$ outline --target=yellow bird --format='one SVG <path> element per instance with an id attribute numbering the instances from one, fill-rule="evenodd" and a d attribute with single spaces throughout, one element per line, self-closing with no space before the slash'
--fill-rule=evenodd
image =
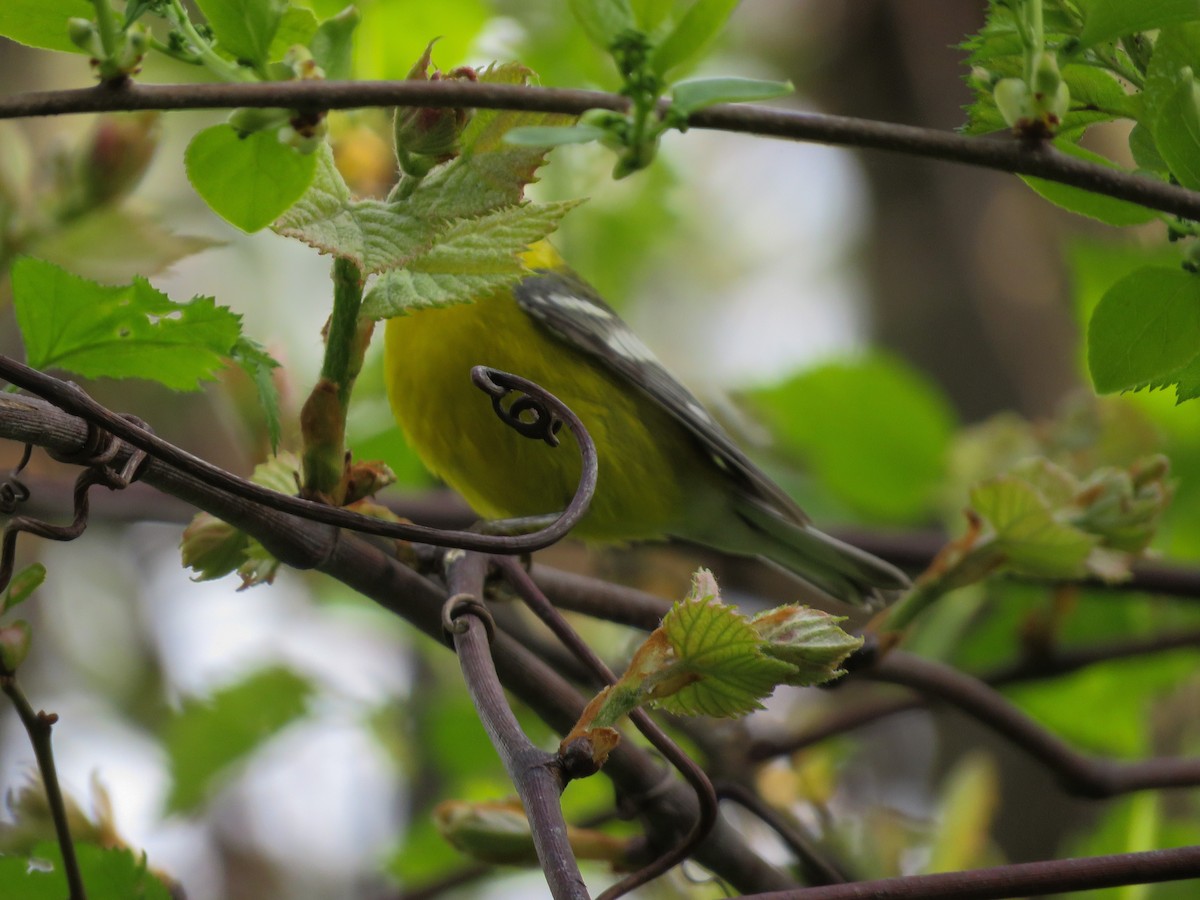
<path id="1" fill-rule="evenodd" d="M 470 368 L 481 364 L 519 375 L 547 388 L 579 416 L 597 446 L 599 479 L 591 506 L 572 534 L 591 541 L 620 542 L 677 538 L 740 555 L 765 558 L 836 599 L 869 604 L 882 592 L 907 587 L 907 578 L 890 564 L 815 529 L 800 508 L 754 465 L 690 392 L 674 379 L 608 305 L 543 240 L 523 255 L 529 274 L 515 286 L 463 304 L 414 311 L 387 322 L 385 364 L 388 393 L 395 418 L 426 467 L 460 493 L 478 514 L 487 518 L 531 517 L 563 510 L 574 494 L 580 474 L 579 453 L 566 428 L 558 448 L 520 435 L 494 415 L 488 397 L 471 382 Z"/>

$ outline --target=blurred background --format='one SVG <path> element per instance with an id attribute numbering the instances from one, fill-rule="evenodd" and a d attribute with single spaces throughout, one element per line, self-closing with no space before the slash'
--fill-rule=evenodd
<path id="1" fill-rule="evenodd" d="M 1167 447 L 1180 479 L 1176 510 L 1189 508 L 1200 439 L 1193 417 L 1156 394 L 1096 407 L 1081 364 L 1078 310 L 1095 303 L 1097 260 L 1143 259 L 1162 238 L 1161 228 L 1120 233 L 1053 208 L 1011 176 L 915 158 L 696 131 L 668 136 L 653 168 L 614 184 L 611 154 L 594 145 L 557 149 L 535 190 L 541 198 L 591 198 L 566 220 L 554 242 L 686 384 L 704 398 L 822 525 L 904 535 L 954 528 L 978 460 L 1056 429 L 1123 439 L 1126 454 Z M 505 779 L 464 695 L 453 657 L 329 579 L 282 570 L 273 585 L 239 592 L 236 577 L 200 584 L 179 566 L 178 542 L 191 511 L 139 488 L 102 501 L 87 535 L 70 546 L 22 540 L 23 557 L 45 562 L 50 577 L 23 614 L 34 623 L 34 648 L 21 677 L 34 705 L 60 714 L 54 740 L 66 787 L 93 819 L 109 815 L 119 834 L 197 900 L 398 896 L 389 879 L 411 890 L 467 865 L 434 834 L 428 811 L 440 799 L 506 797 Z M 968 866 L 1098 851 L 1150 821 L 1174 828 L 1181 810 L 1149 797 L 1093 804 L 1067 798 L 1043 771 L 959 715 L 919 712 L 898 716 L 766 766 L 759 782 L 867 876 L 920 871 L 940 852 Z M 318 370 L 330 297 L 329 260 L 266 230 L 247 236 L 218 219 L 188 187 L 181 156 L 189 138 L 224 114 L 178 111 L 153 124 L 161 142 L 145 177 L 122 206 L 133 217 L 47 238 L 28 250 L 90 277 L 118 284 L 141 272 L 176 301 L 207 294 L 245 316 L 245 330 L 284 363 L 281 386 L 292 421 Z M 984 2 L 755 0 L 742 6 L 702 72 L 793 80 L 798 90 L 783 106 L 946 129 L 960 127 L 969 98 L 960 41 L 983 23 Z M 355 77 L 402 78 L 433 37 L 437 67 L 518 59 L 547 85 L 615 89 L 618 78 L 557 0 L 362 0 Z M 1193 653 L 1082 677 L 1052 704 L 1030 687 L 1012 695 L 1089 750 L 1135 756 L 1196 746 L 1180 720 L 1200 711 Z M 202 393 L 180 396 L 134 383 L 86 385 L 100 401 L 148 420 L 163 437 L 242 475 L 264 458 L 268 441 L 249 385 L 233 374 Z M 1151 614 L 1110 596 L 1079 622 L 1080 597 L 1011 586 L 986 630 L 971 624 L 998 599 L 980 591 L 916 641 L 924 653 L 978 666 L 1005 661 L 1021 629 L 1055 618 L 1089 636 L 1119 635 Z M 358 387 L 350 442 L 359 457 L 387 459 L 406 498 L 433 487 L 392 429 L 375 353 Z M 567 546 L 544 560 L 680 597 L 696 558 L 681 549 L 616 554 Z M 77 157 L 97 123 L 72 117 L 0 124 L 0 156 L 27 153 L 28 189 L 52 191 L 54 160 Z M 231 767 L 196 758 L 203 743 L 233 744 L 236 727 L 214 714 L 241 689 L 297 712 Z M 91 84 L 85 58 L 0 43 L 0 83 L 5 93 Z M 386 116 L 366 111 L 330 117 L 341 163 L 368 183 L 392 177 Z M 758 735 L 816 719 L 845 696 L 782 690 L 766 712 L 738 726 Z M 14 798 L 35 771 L 28 740 L 8 709 L 0 713 L 0 785 Z M 38 515 L 68 517 L 71 470 L 36 454 L 29 479 Z M 541 897 L 541 877 L 513 873 L 443 894 L 454 897 Z M 1196 517 L 1176 513 L 1165 526 L 1161 549 L 1186 560 L 1200 549 Z M 687 870 L 638 896 L 722 896 L 699 872 Z M 602 811 L 612 800 L 601 779 L 572 786 L 565 801 L 574 817 Z M 6 285 L 0 288 L 0 351 L 20 356 Z M 144 81 L 189 81 L 196 72 L 158 57 L 147 63 Z M 629 649 L 624 630 L 593 624 L 587 634 L 612 657 Z M 730 576 L 738 591 L 781 590 L 738 565 Z M 964 807 L 975 816 L 956 825 L 969 848 L 938 845 Z M 1192 622 L 1188 609 L 1155 608 L 1155 623 Z M 453 518 L 461 509 L 438 493 L 422 507 Z M 0 446 L 0 466 L 14 465 L 21 448 Z M 1124 705 L 1097 707 L 1118 683 Z M 320 16 L 342 4 L 312 0 Z"/>

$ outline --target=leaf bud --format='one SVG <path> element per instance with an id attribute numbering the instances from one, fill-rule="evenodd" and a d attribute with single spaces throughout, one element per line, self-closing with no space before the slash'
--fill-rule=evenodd
<path id="1" fill-rule="evenodd" d="M 19 620 L 0 628 L 0 671 L 12 675 L 27 656 L 31 641 L 31 630 L 29 624 L 23 620 Z"/>
<path id="2" fill-rule="evenodd" d="M 397 158 L 402 171 L 413 177 L 423 177 L 433 166 L 454 158 L 459 152 L 459 137 L 472 115 L 471 109 L 450 107 L 397 107 L 393 127 Z M 477 81 L 476 71 L 469 67 L 459 67 L 446 74 L 436 70 L 430 73 L 432 41 L 407 76 L 407 80 L 454 80 Z"/>
<path id="3" fill-rule="evenodd" d="M 101 58 L 104 54 L 103 45 L 96 24 L 90 20 L 76 17 L 72 17 L 67 20 L 67 33 L 71 42 L 94 58 Z"/>

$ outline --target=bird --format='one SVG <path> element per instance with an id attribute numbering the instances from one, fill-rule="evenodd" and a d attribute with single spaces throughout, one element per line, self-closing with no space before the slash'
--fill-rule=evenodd
<path id="1" fill-rule="evenodd" d="M 565 429 L 558 447 L 520 435 L 492 413 L 489 398 L 472 383 L 471 369 L 479 364 L 522 376 L 551 392 L 580 418 L 597 447 L 598 479 L 591 505 L 571 534 L 588 542 L 616 544 L 675 539 L 773 563 L 824 595 L 846 603 L 874 607 L 910 584 L 902 571 L 871 554 L 816 529 L 798 505 L 750 460 L 695 396 L 677 380 L 589 284 L 574 272 L 546 239 L 529 246 L 521 258 L 527 273 L 513 286 L 484 293 L 468 303 L 412 309 L 386 321 L 384 367 L 389 402 L 397 423 L 425 467 L 455 490 L 486 520 L 538 517 L 564 509 L 575 493 L 582 468 L 574 439 Z"/>

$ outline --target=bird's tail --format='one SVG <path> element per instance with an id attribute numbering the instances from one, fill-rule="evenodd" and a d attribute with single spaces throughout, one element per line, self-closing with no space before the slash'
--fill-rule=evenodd
<path id="1" fill-rule="evenodd" d="M 738 514 L 761 541 L 751 552 L 775 564 L 834 598 L 855 605 L 877 607 L 887 602 L 889 593 L 910 587 L 909 579 L 895 566 L 867 552 L 828 535 L 808 524 L 784 518 L 774 510 L 751 500 L 738 506 Z"/>

